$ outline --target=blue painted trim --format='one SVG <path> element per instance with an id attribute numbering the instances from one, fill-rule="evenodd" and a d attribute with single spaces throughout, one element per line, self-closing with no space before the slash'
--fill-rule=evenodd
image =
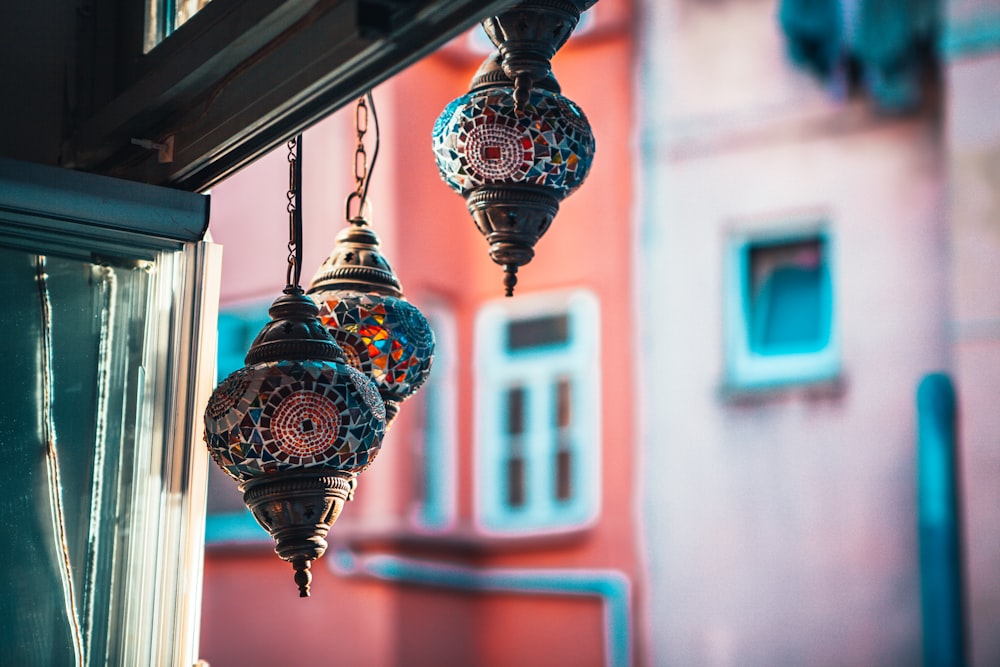
<path id="1" fill-rule="evenodd" d="M 206 516 L 205 539 L 206 545 L 213 545 L 243 543 L 272 543 L 272 538 L 255 520 L 248 509 L 240 512 L 212 514 Z"/>
<path id="2" fill-rule="evenodd" d="M 98 235 L 100 229 L 132 233 L 173 242 L 157 244 L 153 247 L 176 249 L 178 242 L 201 241 L 208 227 L 209 215 L 209 197 L 203 195 L 65 169 L 0 158 L 0 216 L 4 213 L 63 232 L 77 233 L 81 224 Z"/>
<path id="3" fill-rule="evenodd" d="M 365 575 L 386 581 L 486 593 L 530 594 L 598 597 L 602 601 L 604 614 L 605 661 L 608 667 L 625 667 L 630 664 L 632 649 L 631 616 L 631 586 L 629 580 L 621 571 L 613 570 L 478 569 L 387 555 L 359 556 L 347 550 L 340 550 L 328 557 L 328 566 L 337 575 Z"/>
<path id="4" fill-rule="evenodd" d="M 245 356 L 250 346 L 258 334 L 270 320 L 269 307 L 271 302 L 267 300 L 236 307 L 220 308 L 218 319 L 217 379 L 221 380 L 231 373 L 243 367 Z"/>
<path id="5" fill-rule="evenodd" d="M 832 380 L 838 376 L 841 370 L 838 322 L 834 296 L 834 243 L 828 231 L 817 222 L 766 233 L 740 234 L 730 239 L 726 253 L 724 307 L 725 382 L 728 389 L 765 389 L 793 384 L 799 384 Z M 825 345 L 814 351 L 790 351 L 786 354 L 762 353 L 754 349 L 751 339 L 750 282 L 750 250 L 752 246 L 787 243 L 819 237 L 824 247 L 823 261 L 825 270 L 821 308 L 827 320 L 829 337 Z"/>
<path id="6" fill-rule="evenodd" d="M 943 33 L 939 47 L 939 51 L 945 60 L 952 60 L 981 53 L 1000 50 L 1000 12 L 995 13 L 985 13 L 959 22 L 949 23 Z"/>

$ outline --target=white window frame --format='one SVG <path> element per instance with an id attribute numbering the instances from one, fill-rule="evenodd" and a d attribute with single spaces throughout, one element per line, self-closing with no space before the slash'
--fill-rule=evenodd
<path id="1" fill-rule="evenodd" d="M 477 528 L 483 532 L 506 535 L 554 532 L 585 528 L 599 517 L 601 501 L 601 422 L 599 338 L 600 325 L 599 302 L 588 289 L 530 295 L 490 302 L 479 312 L 475 327 L 476 379 L 476 414 L 475 491 Z M 524 420 L 525 500 L 520 506 L 510 506 L 506 500 L 506 392 L 515 385 L 527 388 Z M 573 388 L 572 418 L 569 436 L 573 447 L 571 486 L 573 494 L 569 500 L 558 500 L 555 493 L 557 430 L 544 415 L 554 415 L 554 383 L 560 378 L 569 378 Z M 511 351 L 507 348 L 506 337 L 510 322 L 566 313 L 569 319 L 567 343 Z"/>

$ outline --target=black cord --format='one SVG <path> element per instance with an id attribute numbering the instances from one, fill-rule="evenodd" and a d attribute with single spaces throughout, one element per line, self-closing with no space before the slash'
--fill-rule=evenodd
<path id="1" fill-rule="evenodd" d="M 367 198 L 368 190 L 372 174 L 374 170 L 379 151 L 380 135 L 376 110 L 371 90 L 368 90 L 365 95 L 371 115 L 375 137 L 371 161 L 367 168 L 362 190 L 360 196 L 360 200 L 359 213 L 363 211 Z"/>
<path id="2" fill-rule="evenodd" d="M 287 208 L 289 215 L 288 266 L 286 272 L 286 290 L 301 290 L 300 286 L 302 265 L 302 240 L 303 232 L 301 198 L 302 188 L 302 134 L 288 142 L 290 167 L 289 174 L 289 187 L 287 195 L 288 203 Z"/>

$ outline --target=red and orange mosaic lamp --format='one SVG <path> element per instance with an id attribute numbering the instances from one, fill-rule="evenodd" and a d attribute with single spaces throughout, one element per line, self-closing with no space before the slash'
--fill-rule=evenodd
<path id="1" fill-rule="evenodd" d="M 355 123 L 358 138 L 355 159 L 356 190 L 347 197 L 345 216 L 349 224 L 338 236 L 333 251 L 317 272 L 307 292 L 320 307 L 319 317 L 346 353 L 349 362 L 373 380 L 386 406 L 388 426 L 397 414 L 400 404 L 415 393 L 428 377 L 433 359 L 434 335 L 424 315 L 404 297 L 399 280 L 381 251 L 379 238 L 368 222 L 367 190 L 378 153 L 378 123 L 371 92 L 357 101 Z M 367 159 L 365 144 L 369 114 L 372 121 L 375 139 L 370 164 Z"/>
<path id="2" fill-rule="evenodd" d="M 334 337 L 319 318 L 319 308 L 299 287 L 302 251 L 301 192 L 301 137 L 290 142 L 289 237 L 289 262 L 286 287 L 268 310 L 272 319 L 258 335 L 246 355 L 245 366 L 226 377 L 212 394 L 205 415 L 205 437 L 212 459 L 241 486 L 245 502 L 258 522 L 274 537 L 277 555 L 292 564 L 301 597 L 308 596 L 311 582 L 310 564 L 327 550 L 326 536 L 350 495 L 355 475 L 369 465 L 381 447 L 386 421 L 385 405 L 374 382 L 350 363 Z"/>

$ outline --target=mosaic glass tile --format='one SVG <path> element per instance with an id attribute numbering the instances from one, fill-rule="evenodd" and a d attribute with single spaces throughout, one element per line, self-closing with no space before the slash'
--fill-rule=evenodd
<path id="1" fill-rule="evenodd" d="M 319 317 L 343 349 L 348 362 L 366 376 L 372 379 L 383 399 L 401 401 L 417 390 L 427 379 L 433 359 L 434 335 L 421 311 L 405 300 L 390 296 L 339 290 L 312 294 L 319 306 Z"/>
<path id="2" fill-rule="evenodd" d="M 551 188 L 560 199 L 570 194 L 582 183 L 589 170 L 595 149 L 593 133 L 583 112 L 571 101 L 560 94 L 534 88 L 524 111 L 515 111 L 512 87 L 497 87 L 471 93 L 452 101 L 437 120 L 433 130 L 433 148 L 441 176 L 450 187 L 464 196 L 481 185 L 525 183 Z"/>
<path id="3" fill-rule="evenodd" d="M 235 371 L 222 382 L 211 397 L 205 417 L 205 438 L 213 458 L 229 475 L 242 482 L 265 473 L 301 467 L 325 467 L 348 472 L 358 472 L 368 465 L 380 447 L 385 427 L 385 407 L 376 387 L 363 373 L 345 364 L 311 360 L 297 361 L 285 360 L 258 364 Z"/>

